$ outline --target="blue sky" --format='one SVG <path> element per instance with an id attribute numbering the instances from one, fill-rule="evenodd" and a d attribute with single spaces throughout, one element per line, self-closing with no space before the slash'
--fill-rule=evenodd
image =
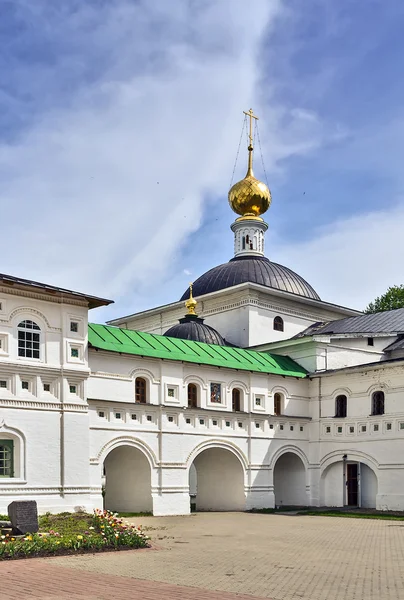
<path id="1" fill-rule="evenodd" d="M 396 0 L 283 0 L 251 0 L 247 8 L 243 0 L 170 0 L 67 0 L 61 4 L 46 0 L 0 0 L 0 193 L 3 229 L 2 271 L 116 299 L 116 305 L 92 314 L 99 321 L 179 299 L 189 280 L 232 257 L 232 234 L 229 227 L 234 217 L 226 200 L 243 120 L 242 111 L 252 106 L 260 117 L 259 126 L 268 180 L 274 201 L 267 215 L 266 255 L 302 274 L 325 300 L 361 308 L 390 285 L 403 282 L 402 270 L 404 214 L 402 154 L 404 149 L 404 81 L 402 73 L 404 6 Z M 236 180 L 245 174 L 246 152 L 243 146 L 237 163 Z M 264 177 L 257 155 L 255 175 Z"/>

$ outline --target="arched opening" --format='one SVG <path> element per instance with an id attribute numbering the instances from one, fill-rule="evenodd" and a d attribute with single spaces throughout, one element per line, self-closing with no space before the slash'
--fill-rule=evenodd
<path id="1" fill-rule="evenodd" d="M 284 330 L 284 323 L 283 319 L 279 316 L 276 316 L 273 321 L 273 328 L 275 331 L 279 331 L 283 332 Z"/>
<path id="2" fill-rule="evenodd" d="M 384 413 L 384 407 L 385 399 L 384 392 L 382 391 L 375 391 L 372 395 L 372 415 L 383 415 Z"/>
<path id="3" fill-rule="evenodd" d="M 135 402 L 138 403 L 146 403 L 147 401 L 147 384 L 145 379 L 141 377 L 137 377 L 135 380 Z"/>
<path id="4" fill-rule="evenodd" d="M 285 506 L 305 506 L 308 504 L 306 490 L 306 472 L 304 464 L 299 456 L 292 452 L 285 452 L 277 461 L 274 468 L 274 482 L 275 504 L 280 507 Z"/>
<path id="5" fill-rule="evenodd" d="M 232 410 L 235 411 L 240 411 L 241 409 L 241 393 L 240 389 L 236 388 L 232 388 Z"/>
<path id="6" fill-rule="evenodd" d="M 112 450 L 107 456 L 104 462 L 105 476 L 105 508 L 112 511 L 123 512 L 152 512 L 151 482 L 151 472 L 150 465 L 145 455 L 138 449 L 127 445 L 123 445 Z"/>
<path id="7" fill-rule="evenodd" d="M 347 415 L 347 399 L 346 395 L 339 395 L 336 397 L 335 404 L 335 417 L 340 418 L 345 418 Z"/>
<path id="8" fill-rule="evenodd" d="M 191 505 L 195 504 L 196 511 L 245 511 L 244 472 L 243 467 L 240 461 L 231 451 L 221 448 L 208 448 L 200 453 L 195 459 L 190 467 L 189 478 Z"/>
<path id="9" fill-rule="evenodd" d="M 27 358 L 40 359 L 40 344 L 41 340 L 40 338 L 41 330 L 37 323 L 31 320 L 24 320 L 18 324 L 17 330 L 18 334 L 18 356 Z"/>
<path id="10" fill-rule="evenodd" d="M 192 383 L 190 383 L 187 388 L 188 394 L 188 407 L 193 408 L 197 408 L 198 404 L 198 389 L 196 384 Z"/>
<path id="11" fill-rule="evenodd" d="M 349 506 L 354 507 L 375 508 L 378 484 L 376 474 L 370 467 L 363 463 L 349 460 L 345 461 L 341 460 L 329 465 L 324 471 L 321 477 L 320 488 L 320 502 L 323 506 L 338 507 Z"/>
<path id="12" fill-rule="evenodd" d="M 280 393 L 275 393 L 274 396 L 274 415 L 279 416 L 283 414 L 283 395 Z"/>

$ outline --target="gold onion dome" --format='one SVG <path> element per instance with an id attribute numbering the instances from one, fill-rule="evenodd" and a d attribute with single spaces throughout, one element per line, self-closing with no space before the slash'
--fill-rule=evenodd
<path id="1" fill-rule="evenodd" d="M 230 190 L 228 196 L 229 204 L 234 212 L 246 218 L 258 218 L 267 211 L 271 203 L 271 194 L 267 185 L 255 178 L 252 170 L 253 158 L 252 129 L 252 118 L 258 119 L 251 111 L 244 113 L 250 117 L 250 135 L 249 133 L 250 142 L 248 149 L 249 154 L 248 159 L 248 168 L 246 176 L 240 181 L 233 185 Z"/>
<path id="2" fill-rule="evenodd" d="M 195 310 L 197 305 L 197 301 L 193 298 L 192 291 L 193 285 L 194 284 L 190 283 L 189 288 L 189 298 L 190 299 L 186 300 L 185 305 L 188 311 L 187 315 L 196 315 L 196 311 Z"/>

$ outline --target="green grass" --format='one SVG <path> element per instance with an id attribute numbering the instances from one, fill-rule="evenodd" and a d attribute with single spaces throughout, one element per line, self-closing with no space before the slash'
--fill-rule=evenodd
<path id="1" fill-rule="evenodd" d="M 87 531 L 92 524 L 92 515 L 84 513 L 66 513 L 54 514 L 48 513 L 39 517 L 39 531 L 46 532 L 53 530 L 63 535 L 73 535 L 82 534 Z"/>
<path id="2" fill-rule="evenodd" d="M 379 513 L 368 513 L 352 512 L 334 511 L 302 511 L 297 513 L 298 515 L 305 516 L 321 516 L 336 517 L 349 518 L 366 519 L 387 520 L 404 521 L 404 515 L 397 515 L 386 513 L 387 514 Z"/>

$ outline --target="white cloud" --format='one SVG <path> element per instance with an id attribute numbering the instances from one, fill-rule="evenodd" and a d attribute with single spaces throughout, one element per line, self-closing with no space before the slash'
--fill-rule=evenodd
<path id="1" fill-rule="evenodd" d="M 271 258 L 289 266 L 307 279 L 320 295 L 323 300 L 362 310 L 377 296 L 384 293 L 389 286 L 404 283 L 403 268 L 404 246 L 404 208 L 403 203 L 390 210 L 375 212 L 339 221 L 315 233 L 310 241 L 288 246 L 276 246 L 276 255 Z"/>
<path id="2" fill-rule="evenodd" d="M 196 4 L 178 0 L 134 3 L 129 0 L 117 0 L 97 6 L 97 10 L 82 2 L 72 11 L 56 6 L 48 12 L 49 3 L 18 1 L 22 14 L 30 16 L 53 42 L 73 36 L 73 42 L 52 68 L 31 64 L 28 80 L 36 93 L 38 84 L 44 89 L 47 111 L 38 113 L 30 128 L 19 132 L 18 138 L 0 145 L 0 194 L 3 210 L 3 246 L 12 250 L 2 257 L 2 271 L 106 296 L 125 297 L 125 304 L 136 310 L 134 300 L 137 294 L 156 294 L 156 280 L 163 284 L 169 279 L 171 266 L 185 239 L 200 226 L 204 198 L 207 192 L 226 192 L 239 134 L 242 109 L 263 103 L 256 85 L 264 58 L 258 55 L 262 36 L 282 9 L 280 2 L 254 1 L 253 17 L 246 17 L 245 2 L 237 0 Z M 317 115 L 296 108 L 290 112 L 275 106 L 265 109 L 265 133 L 270 144 L 269 163 L 273 167 L 279 159 L 294 153 L 305 153 L 321 144 L 327 136 Z M 72 83 L 66 101 L 62 93 L 64 81 Z M 23 64 L 16 76 L 22 78 L 28 67 Z M 270 94 L 271 84 L 267 81 L 265 94 Z"/>

